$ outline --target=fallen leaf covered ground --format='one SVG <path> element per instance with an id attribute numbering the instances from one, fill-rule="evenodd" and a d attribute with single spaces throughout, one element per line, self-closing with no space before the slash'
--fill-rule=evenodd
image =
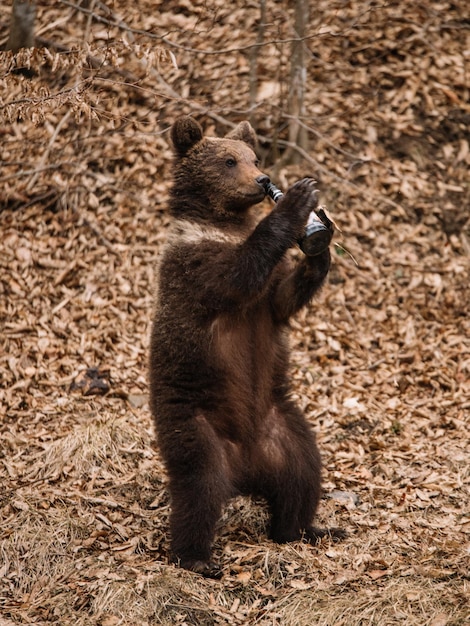
<path id="1" fill-rule="evenodd" d="M 58 3 L 38 3 L 36 49 L 2 54 L 0 66 L 0 514 L 0 624 L 120 625 L 366 625 L 456 626 L 470 623 L 470 434 L 470 355 L 469 20 L 465 2 L 312 2 L 308 40 L 306 125 L 310 141 L 308 154 L 294 165 L 283 162 L 289 117 L 287 108 L 293 3 L 267 0 L 265 26 L 260 28 L 260 3 L 162 2 Z M 324 493 L 318 521 L 347 529 L 350 537 L 341 543 L 274 545 L 266 539 L 264 503 L 238 498 L 227 507 L 216 538 L 215 555 L 225 573 L 221 581 L 210 581 L 173 567 L 168 560 L 168 497 L 147 403 L 147 352 L 156 264 L 168 225 L 165 202 L 171 178 L 171 152 L 167 130 L 178 114 L 193 113 L 210 134 L 223 134 L 241 119 L 250 119 L 259 135 L 264 170 L 283 188 L 306 174 L 316 176 L 324 203 L 338 226 L 329 282 L 315 302 L 296 319 L 291 332 L 293 392 L 317 432 L 324 463 Z M 1 5 L 0 45 L 7 41 L 10 6 Z"/>

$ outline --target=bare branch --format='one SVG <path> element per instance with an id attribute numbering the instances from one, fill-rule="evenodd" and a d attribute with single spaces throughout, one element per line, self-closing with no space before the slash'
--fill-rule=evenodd
<path id="1" fill-rule="evenodd" d="M 270 39 L 267 41 L 257 42 L 244 46 L 214 50 L 200 49 L 182 45 L 172 41 L 165 36 L 155 34 L 145 30 L 133 28 L 118 18 L 106 7 L 108 11 L 115 19 L 109 19 L 99 15 L 92 10 L 76 4 L 68 0 L 60 0 L 61 3 L 87 15 L 92 15 L 95 20 L 109 26 L 117 27 L 131 34 L 142 35 L 150 39 L 158 40 L 168 46 L 178 50 L 195 54 L 209 56 L 220 55 L 238 52 L 244 52 L 251 51 L 268 46 L 273 44 L 278 45 L 307 41 L 330 35 L 336 37 L 339 33 L 327 32 L 317 33 L 303 37 L 304 38 L 295 37 L 283 39 Z"/>

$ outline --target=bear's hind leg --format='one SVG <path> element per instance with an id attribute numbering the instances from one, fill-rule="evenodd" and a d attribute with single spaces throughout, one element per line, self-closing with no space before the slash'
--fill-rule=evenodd
<path id="1" fill-rule="evenodd" d="M 312 521 L 315 515 L 320 497 L 320 483 L 314 478 L 309 484 L 305 476 L 295 475 L 290 471 L 284 481 L 276 483 L 277 493 L 267 497 L 271 515 L 270 538 L 277 543 L 284 543 L 304 539 L 312 544 L 316 544 L 324 537 L 329 537 L 334 540 L 339 540 L 347 537 L 347 532 L 339 528 L 319 528 L 312 525 Z"/>
<path id="2" fill-rule="evenodd" d="M 313 476 L 311 481 L 298 474 L 291 468 L 282 476 L 278 474 L 274 490 L 267 498 L 271 516 L 270 535 L 271 539 L 277 543 L 283 543 L 300 540 L 306 529 L 310 527 L 317 508 L 320 491 L 319 481 Z"/>
<path id="3" fill-rule="evenodd" d="M 271 466 L 268 462 L 264 469 L 264 481 L 267 488 L 264 494 L 268 502 L 271 515 L 270 537 L 277 543 L 295 541 L 303 538 L 312 543 L 317 543 L 324 535 L 339 539 L 347 536 L 345 532 L 338 528 L 326 529 L 314 527 L 312 523 L 321 497 L 321 461 L 314 435 L 304 417 L 295 405 L 288 403 L 281 409 L 277 409 L 277 413 L 285 419 L 279 422 L 286 425 L 276 444 L 280 454 L 276 454 L 277 466 Z"/>
<path id="4" fill-rule="evenodd" d="M 209 421 L 203 414 L 197 414 L 179 427 L 174 429 L 170 444 L 165 448 L 169 453 L 165 455 L 169 477 L 169 488 L 171 500 L 170 527 L 172 558 L 182 567 L 210 577 L 217 577 L 218 573 L 211 561 L 211 550 L 217 522 L 220 517 L 223 506 L 232 494 L 229 463 L 224 450 L 223 443 L 216 434 Z"/>
<path id="5" fill-rule="evenodd" d="M 214 469 L 203 477 L 196 476 L 170 480 L 171 508 L 170 521 L 171 549 L 174 561 L 184 568 L 209 577 L 220 577 L 220 572 L 211 561 L 211 550 L 217 522 L 220 517 L 223 504 L 228 498 L 227 490 L 221 479 L 220 472 Z"/>

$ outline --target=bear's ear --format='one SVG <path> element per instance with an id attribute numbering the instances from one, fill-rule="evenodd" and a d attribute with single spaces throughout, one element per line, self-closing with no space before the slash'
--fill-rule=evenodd
<path id="1" fill-rule="evenodd" d="M 257 140 L 255 132 L 251 125 L 248 121 L 242 121 L 229 133 L 226 136 L 226 138 L 230 139 L 243 141 L 255 150 L 257 146 Z"/>
<path id="2" fill-rule="evenodd" d="M 199 142 L 203 137 L 203 132 L 201 127 L 192 117 L 184 117 L 176 120 L 171 129 L 171 138 L 176 154 L 181 157 L 185 156 L 189 149 Z"/>

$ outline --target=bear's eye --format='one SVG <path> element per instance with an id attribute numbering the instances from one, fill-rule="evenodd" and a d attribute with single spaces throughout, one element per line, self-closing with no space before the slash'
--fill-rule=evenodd
<path id="1" fill-rule="evenodd" d="M 256 167 L 259 167 L 260 163 L 259 159 L 256 159 L 254 163 Z"/>
<path id="2" fill-rule="evenodd" d="M 235 167 L 236 165 L 236 161 L 235 159 L 230 157 L 230 158 L 227 159 L 225 163 L 227 167 Z"/>

